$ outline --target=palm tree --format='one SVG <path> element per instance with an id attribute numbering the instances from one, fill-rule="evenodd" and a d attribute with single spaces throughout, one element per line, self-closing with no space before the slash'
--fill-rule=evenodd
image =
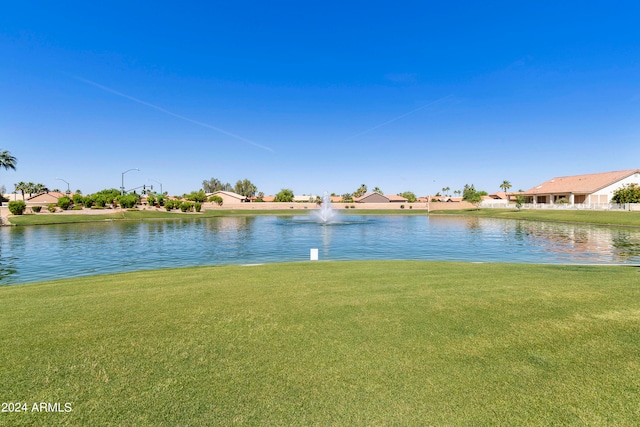
<path id="1" fill-rule="evenodd" d="M 32 193 L 39 194 L 44 193 L 49 191 L 49 190 L 44 184 L 38 183 L 39 184 L 35 184 L 31 190 L 34 192 Z"/>
<path id="2" fill-rule="evenodd" d="M 16 168 L 17 159 L 13 156 L 11 155 L 9 151 L 5 150 L 1 150 L 3 151 L 0 151 L 0 167 L 4 168 L 6 170 L 10 169 L 15 170 Z"/>
<path id="3" fill-rule="evenodd" d="M 364 184 L 363 184 L 353 193 L 353 197 L 358 197 L 362 196 L 367 193 L 367 186 Z"/>
<path id="4" fill-rule="evenodd" d="M 29 190 L 28 189 L 28 184 L 22 181 L 21 182 L 14 184 L 16 193 L 17 192 L 20 191 L 22 195 L 23 201 L 25 200 L 25 191 Z"/>
<path id="5" fill-rule="evenodd" d="M 499 187 L 506 193 L 512 186 L 509 181 L 505 180 L 503 182 Z"/>

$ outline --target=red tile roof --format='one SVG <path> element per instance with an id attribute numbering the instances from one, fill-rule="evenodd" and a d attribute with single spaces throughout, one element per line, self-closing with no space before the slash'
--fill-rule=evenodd
<path id="1" fill-rule="evenodd" d="M 640 169 L 627 170 L 601 173 L 560 177 L 556 177 L 528 190 L 522 194 L 528 195 L 535 194 L 549 194 L 572 193 L 578 193 L 589 194 L 599 190 L 636 173 L 640 173 Z"/>

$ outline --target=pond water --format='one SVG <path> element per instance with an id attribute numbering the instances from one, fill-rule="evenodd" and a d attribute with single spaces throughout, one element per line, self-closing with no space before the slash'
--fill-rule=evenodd
<path id="1" fill-rule="evenodd" d="M 450 216 L 392 215 L 343 215 L 337 223 L 320 224 L 311 215 L 301 216 L 254 216 L 188 219 L 169 221 L 110 222 L 24 227 L 4 227 L 0 229 L 0 283 L 4 285 L 107 273 L 201 265 L 272 263 L 309 260 L 310 248 L 319 248 L 319 260 L 446 260 L 450 261 L 594 264 L 640 264 L 640 230 L 636 229 Z"/>

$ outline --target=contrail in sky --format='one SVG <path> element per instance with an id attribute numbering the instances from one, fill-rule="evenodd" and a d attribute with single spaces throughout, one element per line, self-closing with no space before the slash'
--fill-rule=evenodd
<path id="1" fill-rule="evenodd" d="M 174 113 L 156 105 L 150 103 L 117 91 L 86 79 L 75 76 L 70 76 L 75 79 L 98 88 L 105 91 L 129 100 L 154 109 L 163 113 L 199 126 L 207 128 L 252 145 L 270 152 L 274 152 L 274 150 L 268 147 L 247 139 L 235 134 L 209 124 L 205 123 Z"/>
<path id="2" fill-rule="evenodd" d="M 410 115 L 415 113 L 432 105 L 439 103 L 444 100 L 453 96 L 451 94 L 444 97 L 438 99 L 408 112 L 396 117 L 386 121 L 371 128 L 347 138 L 348 139 L 352 139 L 361 136 L 391 123 Z"/>

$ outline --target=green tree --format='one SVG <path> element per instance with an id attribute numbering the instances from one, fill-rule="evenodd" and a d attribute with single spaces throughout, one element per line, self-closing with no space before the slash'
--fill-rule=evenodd
<path id="1" fill-rule="evenodd" d="M 361 185 L 352 195 L 353 198 L 357 198 L 362 196 L 366 194 L 367 192 L 367 187 L 365 184 L 361 184 Z"/>
<path id="2" fill-rule="evenodd" d="M 398 192 L 398 196 L 401 196 L 407 199 L 407 202 L 412 203 L 416 202 L 417 200 L 417 199 L 414 193 L 409 191 L 405 191 L 407 192 L 399 193 Z"/>
<path id="3" fill-rule="evenodd" d="M 204 180 L 202 184 L 203 189 L 207 193 L 212 193 L 218 191 L 232 191 L 232 186 L 228 183 L 223 184 L 219 179 L 215 178 L 211 178 L 210 180 Z"/>
<path id="4" fill-rule="evenodd" d="M 294 198 L 294 195 L 292 190 L 288 189 L 283 189 L 278 193 L 276 195 L 274 201 L 277 202 L 292 202 Z"/>
<path id="5" fill-rule="evenodd" d="M 48 187 L 41 183 L 37 183 L 36 185 L 35 183 L 31 189 L 31 192 L 32 190 L 34 194 L 39 194 L 44 193 L 49 191 Z"/>
<path id="6" fill-rule="evenodd" d="M 640 203 L 640 186 L 636 183 L 632 183 L 625 185 L 614 191 L 614 194 L 612 198 L 612 202 L 617 204 L 634 203 Z"/>
<path id="7" fill-rule="evenodd" d="M 508 180 L 504 180 L 500 185 L 499 187 L 506 193 L 512 186 Z"/>
<path id="8" fill-rule="evenodd" d="M 384 194 L 380 188 L 376 186 L 373 190 L 374 193 L 377 193 L 381 195 L 385 195 Z"/>
<path id="9" fill-rule="evenodd" d="M 516 198 L 516 207 L 519 211 L 521 209 L 525 202 L 525 200 L 524 196 L 520 195 L 517 195 Z"/>
<path id="10" fill-rule="evenodd" d="M 139 203 L 140 197 L 140 196 L 135 193 L 128 193 L 130 194 L 121 195 L 117 197 L 117 200 L 121 208 L 128 209 L 133 208 Z"/>
<path id="11" fill-rule="evenodd" d="M 222 207 L 223 201 L 222 197 L 215 195 L 214 195 L 209 198 L 209 201 L 217 204 Z"/>
<path id="12" fill-rule="evenodd" d="M 447 194 L 450 189 L 451 188 L 447 186 L 442 188 L 443 196 L 448 196 L 448 194 Z"/>
<path id="13" fill-rule="evenodd" d="M 0 153 L 0 168 L 4 168 L 6 170 L 10 169 L 15 170 L 16 170 L 17 159 L 13 156 L 12 156 L 10 152 L 6 150 L 1 150 Z"/>
<path id="14" fill-rule="evenodd" d="M 472 203 L 478 210 L 480 204 L 482 200 L 482 192 L 477 191 L 472 183 L 472 185 L 465 184 L 463 191 L 463 200 Z"/>
<path id="15" fill-rule="evenodd" d="M 71 199 L 70 198 L 66 196 L 63 196 L 59 198 L 57 202 L 57 206 L 61 208 L 62 210 L 66 210 L 70 207 L 71 203 Z"/>
<path id="16" fill-rule="evenodd" d="M 257 187 L 247 179 L 242 180 L 238 180 L 235 185 L 234 190 L 235 193 L 242 195 L 246 197 L 250 197 L 254 196 L 257 191 Z"/>
<path id="17" fill-rule="evenodd" d="M 82 205 L 84 200 L 84 197 L 80 194 L 76 193 L 72 195 L 72 200 L 74 205 Z"/>
<path id="18" fill-rule="evenodd" d="M 190 201 L 199 202 L 201 203 L 206 201 L 208 199 L 204 190 L 201 190 L 197 192 L 193 192 L 189 194 L 184 194 L 184 198 Z"/>
<path id="19" fill-rule="evenodd" d="M 16 193 L 17 192 L 21 192 L 23 201 L 25 200 L 25 192 L 29 191 L 28 190 L 28 184 L 22 181 L 15 184 L 14 184 Z"/>

